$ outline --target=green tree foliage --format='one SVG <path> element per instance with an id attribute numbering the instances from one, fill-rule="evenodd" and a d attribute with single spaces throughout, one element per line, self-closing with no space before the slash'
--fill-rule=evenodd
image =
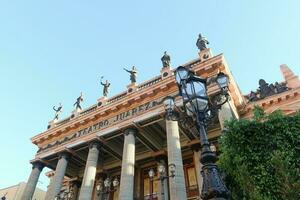
<path id="1" fill-rule="evenodd" d="M 254 113 L 255 115 L 252 120 L 233 120 L 226 123 L 227 129 L 226 133 L 220 139 L 222 153 L 220 157 L 219 164 L 220 168 L 225 171 L 227 175 L 226 179 L 226 183 L 231 192 L 232 200 L 300 200 L 300 112 L 294 116 L 285 116 L 280 112 L 276 112 L 267 116 L 261 108 L 256 108 Z"/>

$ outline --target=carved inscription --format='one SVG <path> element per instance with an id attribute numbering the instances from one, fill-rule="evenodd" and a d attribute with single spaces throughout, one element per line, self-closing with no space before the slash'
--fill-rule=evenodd
<path id="1" fill-rule="evenodd" d="M 81 130 L 66 137 L 61 140 L 51 144 L 46 145 L 46 146 L 39 149 L 37 153 L 42 152 L 52 147 L 60 145 L 72 140 L 75 138 L 78 138 L 92 133 L 103 129 L 114 124 L 122 122 L 150 109 L 160 104 L 160 100 L 153 100 L 155 101 L 148 102 L 130 110 L 119 114 L 113 117 L 99 122 L 91 126 Z"/>

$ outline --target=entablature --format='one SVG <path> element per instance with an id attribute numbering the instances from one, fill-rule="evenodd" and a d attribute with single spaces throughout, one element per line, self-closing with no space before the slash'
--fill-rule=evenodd
<path id="1" fill-rule="evenodd" d="M 91 133 L 100 130 L 102 135 L 107 134 L 118 128 L 122 129 L 126 124 L 130 124 L 138 115 L 140 119 L 145 111 L 149 112 L 154 109 L 159 110 L 158 115 L 163 111 L 163 106 L 159 104 L 163 98 L 170 95 L 176 95 L 178 92 L 177 86 L 173 75 L 163 79 L 159 76 L 138 85 L 136 91 L 130 93 L 124 92 L 108 99 L 104 105 L 94 105 L 80 112 L 78 116 L 72 118 L 71 116 L 56 123 L 56 126 L 32 138 L 32 142 L 40 147 L 42 147 L 54 141 L 58 141 L 63 138 L 68 138 L 65 136 L 74 137 L 74 133 L 79 135 L 83 132 Z M 232 76 L 225 60 L 224 56 L 222 54 L 215 56 L 201 62 L 199 58 L 183 65 L 184 66 L 192 68 L 195 72 L 197 74 L 207 78 L 215 76 L 219 71 L 223 71 L 229 76 L 230 82 L 229 88 L 231 96 L 235 105 L 238 106 L 243 103 L 243 98 Z M 209 95 L 213 95 L 220 90 L 216 84 L 211 84 L 208 88 Z M 122 117 L 121 115 L 128 115 L 121 123 L 117 119 L 118 126 L 115 126 L 115 123 L 109 123 L 107 121 Z M 131 115 L 127 113 L 131 111 Z M 124 124 L 124 126 L 120 126 L 120 124 Z M 102 128 L 96 128 L 97 126 Z"/>

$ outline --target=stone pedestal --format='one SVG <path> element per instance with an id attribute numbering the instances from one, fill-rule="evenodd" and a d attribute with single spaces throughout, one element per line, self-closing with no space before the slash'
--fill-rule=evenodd
<path id="1" fill-rule="evenodd" d="M 201 60 L 202 61 L 204 61 L 212 57 L 213 57 L 213 56 L 212 52 L 210 48 L 206 48 L 208 49 L 205 49 L 201 51 L 198 53 Z"/>
<path id="2" fill-rule="evenodd" d="M 100 144 L 96 142 L 94 142 L 90 144 L 88 156 L 86 164 L 85 170 L 81 187 L 80 191 L 79 200 L 91 200 L 94 187 L 95 179 L 96 175 L 97 165 L 99 153 Z"/>
<path id="3" fill-rule="evenodd" d="M 133 200 L 134 196 L 134 179 L 135 159 L 135 135 L 138 131 L 135 129 L 126 129 L 124 135 L 124 144 L 123 151 L 122 164 L 121 173 L 120 188 L 119 199 L 122 200 Z"/>
<path id="4" fill-rule="evenodd" d="M 31 200 L 33 196 L 40 174 L 44 166 L 42 163 L 36 162 L 37 163 L 33 163 L 32 171 L 28 180 L 25 188 L 22 195 L 21 199 L 24 200 Z"/>
<path id="5" fill-rule="evenodd" d="M 178 123 L 179 122 L 166 119 L 167 142 L 168 154 L 168 164 L 175 164 L 176 166 L 175 177 L 173 178 L 169 178 L 170 195 L 170 199 L 173 200 L 185 200 L 187 199 L 186 190 L 185 180 L 183 166 L 182 156 L 180 142 L 178 124 Z"/>
<path id="6" fill-rule="evenodd" d="M 131 93 L 137 90 L 137 83 L 131 83 L 131 84 L 127 86 L 127 93 Z"/>
<path id="7" fill-rule="evenodd" d="M 168 77 L 173 75 L 173 72 L 171 67 L 163 67 L 160 72 L 161 72 L 161 78 L 163 79 L 168 78 Z"/>
<path id="8" fill-rule="evenodd" d="M 97 105 L 99 107 L 106 105 L 107 101 L 108 98 L 106 97 L 102 97 L 98 99 L 97 102 L 98 102 Z"/>
<path id="9" fill-rule="evenodd" d="M 82 110 L 78 108 L 77 108 L 73 111 L 72 112 L 71 118 L 74 118 L 78 116 Z"/>
<path id="10" fill-rule="evenodd" d="M 70 156 L 68 153 L 61 153 L 56 168 L 54 176 L 51 181 L 50 184 L 50 185 L 46 194 L 45 200 L 53 200 L 60 192 L 65 174 L 68 162 L 68 160 Z"/>
<path id="11" fill-rule="evenodd" d="M 48 127 L 47 128 L 49 129 L 55 127 L 58 120 L 57 119 L 53 119 L 55 120 L 50 120 L 52 121 L 48 122 Z"/>

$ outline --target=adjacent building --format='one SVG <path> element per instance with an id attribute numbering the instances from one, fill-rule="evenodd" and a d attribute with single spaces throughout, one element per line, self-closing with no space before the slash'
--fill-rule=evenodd
<path id="1" fill-rule="evenodd" d="M 8 200 L 22 200 L 22 198 L 21 197 L 23 193 L 26 186 L 26 183 L 24 182 L 20 182 L 19 184 L 11 186 L 6 188 L 0 189 L 0 198 L 4 197 Z M 37 187 L 36 187 L 32 197 L 32 200 L 44 200 L 46 192 L 41 189 Z"/>

